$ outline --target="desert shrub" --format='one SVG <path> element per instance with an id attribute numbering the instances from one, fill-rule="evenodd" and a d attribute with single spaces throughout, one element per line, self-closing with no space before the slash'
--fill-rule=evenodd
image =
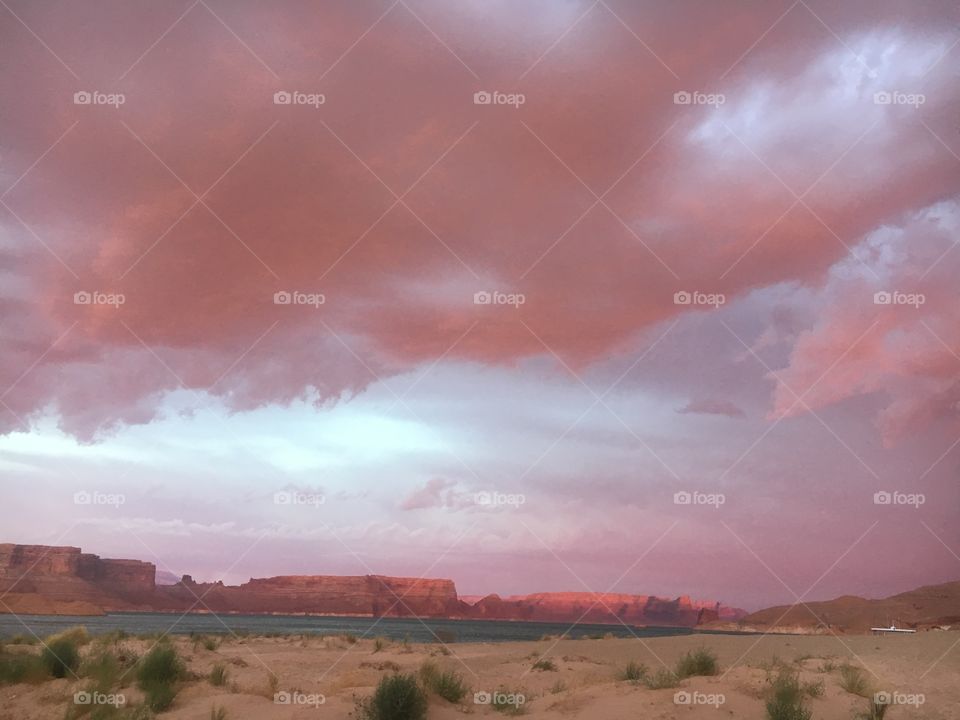
<path id="1" fill-rule="evenodd" d="M 114 653 L 106 649 L 99 653 L 91 656 L 82 663 L 80 674 L 93 680 L 95 689 L 101 692 L 107 692 L 121 681 L 121 665 Z"/>
<path id="2" fill-rule="evenodd" d="M 557 680 L 551 688 L 549 692 L 552 694 L 558 694 L 564 692 L 567 688 L 566 683 L 562 680 Z"/>
<path id="3" fill-rule="evenodd" d="M 38 643 L 38 639 L 31 635 L 17 634 L 10 639 L 9 644 L 14 645 L 34 645 Z"/>
<path id="4" fill-rule="evenodd" d="M 41 683 L 49 677 L 47 669 L 41 660 L 40 656 L 31 654 L 13 654 L 11 655 L 0 655 L 0 684 L 31 683 Z"/>
<path id="5" fill-rule="evenodd" d="M 152 685 L 144 688 L 145 696 L 145 704 L 152 710 L 156 712 L 161 712 L 167 709 L 171 706 L 176 695 L 176 688 L 172 685 Z"/>
<path id="6" fill-rule="evenodd" d="M 817 698 L 822 697 L 825 691 L 825 685 L 823 680 L 816 680 L 818 681 L 802 682 L 802 690 L 805 695 L 812 698 Z"/>
<path id="7" fill-rule="evenodd" d="M 227 712 L 226 708 L 222 707 L 217 707 L 215 706 L 211 708 L 210 720 L 227 720 Z"/>
<path id="8" fill-rule="evenodd" d="M 676 676 L 680 679 L 697 676 L 713 676 L 719 674 L 719 666 L 716 655 L 706 648 L 701 648 L 693 652 L 689 652 L 678 660 L 675 672 Z"/>
<path id="9" fill-rule="evenodd" d="M 646 679 L 648 675 L 648 668 L 644 665 L 631 660 L 619 674 L 617 679 L 636 683 Z"/>
<path id="10" fill-rule="evenodd" d="M 766 704 L 767 720 L 810 720 L 813 711 L 806 708 L 804 702 L 804 693 L 797 674 L 783 668 L 772 683 Z"/>
<path id="11" fill-rule="evenodd" d="M 541 671 L 557 671 L 557 664 L 552 660 L 544 658 L 539 658 L 533 665 L 531 669 Z"/>
<path id="12" fill-rule="evenodd" d="M 90 634 L 84 626 L 74 626 L 58 633 L 48 636 L 45 641 L 48 646 L 60 640 L 68 640 L 76 647 L 82 646 L 90 642 L 91 638 Z"/>
<path id="13" fill-rule="evenodd" d="M 74 674 L 79 664 L 79 654 L 75 642 L 68 638 L 62 637 L 46 644 L 41 653 L 41 660 L 48 673 L 55 678 L 63 678 L 70 674 Z"/>
<path id="14" fill-rule="evenodd" d="M 418 672 L 421 680 L 427 687 L 436 677 L 440 671 L 439 667 L 436 662 L 429 660 L 425 660 L 421 665 Z"/>
<path id="15" fill-rule="evenodd" d="M 461 701 L 468 692 L 468 687 L 464 684 L 462 675 L 453 671 L 444 671 L 440 673 L 431 689 L 435 693 L 440 697 L 450 702 L 456 703 Z"/>
<path id="16" fill-rule="evenodd" d="M 117 629 L 100 635 L 96 638 L 96 641 L 101 644 L 106 645 L 118 644 L 129 637 L 129 633 L 121 629 Z"/>
<path id="17" fill-rule="evenodd" d="M 216 663 L 212 668 L 209 677 L 209 681 L 211 685 L 219 687 L 226 684 L 228 676 L 228 671 L 226 667 L 223 663 Z"/>
<path id="18" fill-rule="evenodd" d="M 360 704 L 360 715 L 367 720 L 424 720 L 427 712 L 427 697 L 414 675 L 395 674 L 383 677 L 372 695 Z"/>
<path id="19" fill-rule="evenodd" d="M 836 665 L 834 661 L 828 659 L 823 662 L 818 670 L 819 673 L 827 674 L 832 672 L 836 669 Z"/>
<path id="20" fill-rule="evenodd" d="M 870 694 L 867 680 L 862 670 L 849 664 L 845 664 L 840 667 L 840 686 L 847 692 L 864 697 L 866 697 Z"/>
<path id="21" fill-rule="evenodd" d="M 856 715 L 857 720 L 884 720 L 887 712 L 890 706 L 884 703 L 879 703 L 875 698 L 870 700 L 870 703 L 867 710 Z"/>
<path id="22" fill-rule="evenodd" d="M 148 685 L 157 684 L 171 685 L 182 677 L 185 671 L 184 665 L 173 646 L 166 643 L 162 643 L 154 646 L 146 656 L 141 661 L 137 672 L 138 684 L 143 688 Z"/>
<path id="23" fill-rule="evenodd" d="M 433 661 L 425 661 L 421 666 L 419 673 L 424 687 L 431 692 L 450 702 L 458 702 L 468 693 L 468 687 L 464 684 L 462 675 L 453 671 L 441 671 Z"/>
<path id="24" fill-rule="evenodd" d="M 653 689 L 673 688 L 678 686 L 680 678 L 672 671 L 662 667 L 655 675 L 643 677 L 643 680 L 648 688 Z"/>
<path id="25" fill-rule="evenodd" d="M 382 637 L 377 637 L 374 641 L 374 646 L 373 653 L 377 653 L 381 651 L 385 648 L 387 644 L 387 640 Z"/>
<path id="26" fill-rule="evenodd" d="M 146 656 L 141 660 L 137 672 L 138 686 L 145 692 L 145 703 L 152 710 L 158 712 L 165 710 L 171 705 L 176 694 L 175 683 L 185 675 L 185 666 L 179 657 L 175 648 L 165 642 L 154 646 Z"/>
<path id="27" fill-rule="evenodd" d="M 351 633 L 346 633 L 341 636 L 344 641 L 349 644 L 353 644 L 357 643 L 358 639 L 356 635 Z"/>
<path id="28" fill-rule="evenodd" d="M 217 638 L 201 634 L 191 634 L 193 641 L 193 646 L 195 651 L 200 646 L 209 651 L 216 651 L 219 646 L 219 641 Z"/>

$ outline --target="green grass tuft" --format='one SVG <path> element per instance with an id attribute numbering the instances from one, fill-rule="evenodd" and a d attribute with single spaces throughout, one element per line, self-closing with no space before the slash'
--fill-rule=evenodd
<path id="1" fill-rule="evenodd" d="M 847 664 L 840 666 L 840 686 L 849 693 L 863 697 L 867 697 L 871 694 L 868 682 L 863 672 L 860 668 Z"/>
<path id="2" fill-rule="evenodd" d="M 533 665 L 531 669 L 541 671 L 557 671 L 558 669 L 556 664 L 552 659 L 540 658 Z"/>
<path id="3" fill-rule="evenodd" d="M 41 653 L 41 660 L 48 673 L 55 678 L 63 678 L 70 674 L 75 674 L 80 659 L 76 643 L 67 637 L 61 637 L 46 644 Z"/>
<path id="4" fill-rule="evenodd" d="M 427 697 L 414 675 L 396 674 L 382 677 L 372 696 L 360 703 L 359 709 L 360 715 L 366 720 L 425 720 L 427 712 Z"/>
<path id="5" fill-rule="evenodd" d="M 662 667 L 655 675 L 645 677 L 644 682 L 648 688 L 655 689 L 674 688 L 678 686 L 680 678 L 672 671 Z"/>
<path id="6" fill-rule="evenodd" d="M 160 712 L 170 707 L 176 695 L 176 684 L 185 674 L 185 667 L 176 650 L 171 644 L 161 643 L 154 646 L 150 651 L 140 662 L 137 672 L 138 686 L 145 692 L 145 703 L 153 711 Z"/>
<path id="7" fill-rule="evenodd" d="M 678 660 L 675 673 L 679 679 L 697 676 L 714 676 L 719 674 L 719 665 L 716 655 L 711 651 L 705 648 L 701 648 L 697 650 L 688 653 Z"/>
<path id="8" fill-rule="evenodd" d="M 617 677 L 620 680 L 636 683 L 646 680 L 649 673 L 647 666 L 632 660 L 631 659 Z"/>
<path id="9" fill-rule="evenodd" d="M 766 704 L 767 720 L 810 720 L 812 711 L 805 706 L 805 695 L 797 674 L 787 669 L 782 669 L 772 684 Z"/>
<path id="10" fill-rule="evenodd" d="M 216 663 L 212 668 L 209 677 L 209 681 L 211 685 L 219 687 L 223 686 L 226 684 L 228 677 L 228 671 L 226 667 L 223 663 Z"/>

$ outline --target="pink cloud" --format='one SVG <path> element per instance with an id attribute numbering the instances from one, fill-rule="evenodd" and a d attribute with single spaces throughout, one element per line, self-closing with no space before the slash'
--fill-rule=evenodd
<path id="1" fill-rule="evenodd" d="M 732 401 L 712 398 L 697 398 L 690 401 L 687 405 L 682 408 L 677 410 L 678 413 L 687 414 L 691 413 L 696 414 L 701 414 L 720 415 L 732 418 L 745 417 L 745 412 Z"/>

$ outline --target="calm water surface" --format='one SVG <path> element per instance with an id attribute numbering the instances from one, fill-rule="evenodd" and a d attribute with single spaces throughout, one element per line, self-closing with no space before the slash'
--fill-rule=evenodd
<path id="1" fill-rule="evenodd" d="M 460 642 L 496 642 L 540 639 L 544 635 L 558 635 L 565 632 L 574 638 L 611 634 L 617 637 L 651 637 L 693 634 L 691 628 L 647 627 L 625 627 L 621 625 L 578 624 L 573 627 L 568 623 L 397 618 L 271 616 L 255 615 L 226 615 L 146 613 L 116 613 L 103 616 L 52 616 L 0 614 L 0 638 L 33 633 L 41 638 L 56 632 L 79 625 L 85 626 L 94 635 L 120 630 L 132 633 L 169 632 L 173 634 L 205 633 L 212 634 L 301 634 L 334 635 L 344 633 L 370 637 L 384 636 L 394 640 L 408 639 L 412 642 L 435 642 L 434 633 L 444 631 L 440 637 L 445 641 L 454 638 Z"/>

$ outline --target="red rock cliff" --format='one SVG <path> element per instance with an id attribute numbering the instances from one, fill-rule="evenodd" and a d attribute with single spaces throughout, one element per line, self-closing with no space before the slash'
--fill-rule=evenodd
<path id="1" fill-rule="evenodd" d="M 75 612 L 79 604 L 101 611 L 136 610 L 297 614 L 329 614 L 403 617 L 410 616 L 620 624 L 678 626 L 691 626 L 722 618 L 738 617 L 743 613 L 712 602 L 695 602 L 685 595 L 671 600 L 646 595 L 571 593 L 542 593 L 503 599 L 493 594 L 471 604 L 459 599 L 452 580 L 387 577 L 378 575 L 350 576 L 283 576 L 250 580 L 236 587 L 217 583 L 197 583 L 187 574 L 175 585 L 156 585 L 154 564 L 133 560 L 112 560 L 81 552 L 80 548 L 0 544 L 0 593 L 6 593 L 19 612 Z"/>
<path id="2" fill-rule="evenodd" d="M 490 595 L 476 602 L 467 614 L 472 617 L 495 619 L 509 619 L 554 622 L 572 622 L 579 619 L 584 623 L 673 626 L 690 627 L 719 618 L 721 613 L 738 617 L 744 615 L 743 611 L 723 607 L 712 601 L 693 601 L 685 595 L 672 600 L 653 596 L 612 593 L 554 592 L 502 598 L 496 595 Z"/>
<path id="3" fill-rule="evenodd" d="M 155 565 L 135 560 L 120 560 L 102 559 L 96 555 L 82 553 L 79 547 L 0 544 L 0 593 L 35 593 L 54 600 L 91 602 L 110 605 L 124 605 L 137 599 L 150 600 L 155 589 Z"/>
<path id="4" fill-rule="evenodd" d="M 227 586 L 220 583 L 195 583 L 188 575 L 178 585 L 157 587 L 157 604 L 166 609 L 179 609 L 196 601 L 201 596 L 204 602 L 197 609 L 209 609 L 217 612 L 339 614 L 382 616 L 457 616 L 461 609 L 452 580 L 403 578 L 379 576 L 283 576 L 252 580 L 239 586 Z"/>

